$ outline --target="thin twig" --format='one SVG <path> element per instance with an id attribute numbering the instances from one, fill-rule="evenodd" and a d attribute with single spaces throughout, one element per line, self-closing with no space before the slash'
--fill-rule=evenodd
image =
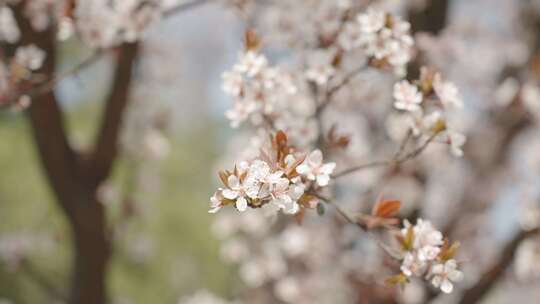
<path id="1" fill-rule="evenodd" d="M 380 240 L 370 231 L 363 225 L 362 225 L 352 216 L 348 212 L 342 208 L 337 204 L 330 199 L 316 193 L 309 193 L 320 199 L 328 204 L 333 206 L 340 215 L 349 223 L 357 226 L 365 232 L 369 238 L 375 242 L 383 251 L 393 258 L 399 258 L 399 254 L 397 253 L 391 248 L 385 244 Z"/>
<path id="2" fill-rule="evenodd" d="M 214 1 L 215 0 L 194 0 L 192 1 L 187 1 L 179 4 L 170 9 L 163 13 L 163 17 L 168 17 L 178 13 L 186 11 Z"/>
<path id="3" fill-rule="evenodd" d="M 28 95 L 29 97 L 33 97 L 50 92 L 57 84 L 66 79 L 76 74 L 98 61 L 101 57 L 107 51 L 103 50 L 95 52 L 91 55 L 75 66 L 65 71 L 58 74 L 51 79 L 37 86 L 33 89 L 26 93 L 19 94 L 19 98 L 22 95 Z"/>
<path id="4" fill-rule="evenodd" d="M 323 101 L 317 107 L 315 115 L 319 116 L 326 107 L 333 101 L 333 97 L 343 86 L 347 85 L 350 81 L 367 67 L 367 63 L 350 72 L 337 84 L 332 87 L 326 91 Z"/>
<path id="5" fill-rule="evenodd" d="M 332 175 L 333 178 L 338 178 L 344 176 L 366 169 L 371 168 L 391 165 L 398 166 L 416 157 L 422 153 L 427 147 L 437 136 L 441 132 L 435 132 L 420 146 L 414 150 L 402 157 L 394 157 L 392 160 L 376 161 L 352 167 Z M 402 153 L 400 148 L 397 155 Z"/>
<path id="6" fill-rule="evenodd" d="M 335 174 L 331 177 L 336 178 L 338 178 L 365 169 L 378 167 L 390 165 L 392 163 L 397 163 L 393 161 L 374 161 L 372 162 L 363 164 L 351 167 Z"/>
<path id="7" fill-rule="evenodd" d="M 394 157 L 394 159 L 398 159 L 405 150 L 408 143 L 413 134 L 412 129 L 409 129 L 406 134 L 400 145 L 400 146 Z"/>

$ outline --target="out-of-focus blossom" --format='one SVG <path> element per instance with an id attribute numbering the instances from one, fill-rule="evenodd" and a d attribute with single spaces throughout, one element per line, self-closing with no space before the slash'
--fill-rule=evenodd
<path id="1" fill-rule="evenodd" d="M 8 7 L 4 5 L 0 4 L 0 41 L 5 41 L 9 43 L 14 43 L 18 41 L 20 37 L 20 32 L 15 20 L 12 10 Z"/>
<path id="2" fill-rule="evenodd" d="M 444 106 L 463 107 L 463 102 L 460 97 L 458 91 L 457 87 L 452 83 L 447 81 L 443 81 L 439 73 L 437 73 L 434 78 L 433 85 L 435 92 Z"/>
<path id="3" fill-rule="evenodd" d="M 39 69 L 42 65 L 46 55 L 44 51 L 32 44 L 24 47 L 19 47 L 16 52 L 15 57 L 15 61 L 20 65 L 30 70 L 34 71 Z"/>
<path id="4" fill-rule="evenodd" d="M 394 91 L 393 95 L 395 99 L 394 105 L 397 109 L 401 110 L 412 111 L 417 111 L 421 108 L 418 105 L 422 103 L 423 97 L 421 93 L 419 92 L 417 87 L 411 84 L 406 80 L 402 80 L 404 81 L 399 82 L 394 85 Z"/>
<path id="5" fill-rule="evenodd" d="M 406 65 L 411 59 L 411 49 L 414 43 L 413 39 L 409 32 L 410 30 L 410 24 L 395 16 L 370 8 L 364 13 L 360 13 L 355 20 L 346 24 L 345 29 L 339 38 L 340 46 L 346 50 L 350 51 L 359 48 L 364 51 L 366 56 L 375 60 L 374 65 L 382 67 L 389 66 L 397 75 L 404 75 Z"/>
<path id="6" fill-rule="evenodd" d="M 308 155 L 302 164 L 301 164 L 295 169 L 298 173 L 304 176 L 309 180 L 316 181 L 318 185 L 323 187 L 328 185 L 330 177 L 336 166 L 336 164 L 332 162 L 330 163 L 323 163 L 323 158 L 321 150 L 315 150 Z"/>
<path id="7" fill-rule="evenodd" d="M 431 269 L 431 274 L 433 274 L 431 281 L 434 286 L 441 289 L 444 293 L 451 293 L 454 288 L 453 283 L 460 282 L 463 278 L 463 274 L 457 267 L 457 262 L 452 259 L 447 261 L 443 265 L 442 263 L 434 265 Z"/>

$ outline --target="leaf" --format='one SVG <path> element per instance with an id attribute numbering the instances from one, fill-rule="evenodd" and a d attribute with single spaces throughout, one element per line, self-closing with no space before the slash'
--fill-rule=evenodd
<path id="1" fill-rule="evenodd" d="M 300 208 L 300 209 L 294 216 L 295 222 L 299 225 L 301 225 L 303 221 L 305 214 L 305 208 Z"/>
<path id="2" fill-rule="evenodd" d="M 248 50 L 258 50 L 260 47 L 262 43 L 260 38 L 257 34 L 253 29 L 247 29 L 244 34 L 245 44 L 245 49 Z"/>
<path id="3" fill-rule="evenodd" d="M 405 236 L 398 232 L 395 235 L 396 240 L 400 243 L 402 248 L 404 251 L 408 251 L 412 250 L 413 246 L 414 238 L 414 231 L 412 226 L 411 226 L 407 228 L 407 232 Z"/>
<path id="4" fill-rule="evenodd" d="M 229 175 L 224 171 L 219 171 L 218 174 L 220 179 L 224 185 L 228 187 L 228 177 Z"/>
<path id="5" fill-rule="evenodd" d="M 294 163 L 292 164 L 286 174 L 289 179 L 291 179 L 299 175 L 296 171 L 296 168 L 302 163 L 303 163 L 306 157 L 306 155 L 304 154 L 296 159 Z"/>
<path id="6" fill-rule="evenodd" d="M 389 218 L 394 217 L 398 213 L 401 206 L 401 202 L 398 200 L 379 200 L 374 206 L 372 211 L 372 215 L 377 217 L 384 218 Z"/>
<path id="7" fill-rule="evenodd" d="M 440 253 L 439 252 L 439 257 L 442 261 L 446 261 L 452 259 L 455 255 L 460 247 L 460 243 L 459 242 L 455 242 L 450 245 L 449 246 L 449 242 L 447 238 L 445 238 L 443 246 Z"/>
<path id="8" fill-rule="evenodd" d="M 404 286 L 409 280 L 407 276 L 405 274 L 401 273 L 400 274 L 389 277 L 385 280 L 385 283 L 389 285 L 395 286 L 397 285 Z"/>
<path id="9" fill-rule="evenodd" d="M 279 130 L 276 134 L 275 136 L 275 140 L 278 147 L 279 148 L 286 147 L 287 145 L 287 137 L 285 133 L 283 131 Z"/>

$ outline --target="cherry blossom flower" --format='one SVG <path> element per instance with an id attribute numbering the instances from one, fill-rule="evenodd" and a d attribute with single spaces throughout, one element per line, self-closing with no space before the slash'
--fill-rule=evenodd
<path id="1" fill-rule="evenodd" d="M 419 219 L 413 229 L 414 233 L 414 246 L 418 251 L 418 256 L 420 260 L 431 260 L 435 259 L 440 251 L 439 246 L 443 245 L 443 238 L 442 233 L 434 228 L 431 222 Z"/>
<path id="2" fill-rule="evenodd" d="M 376 33 L 384 27 L 386 20 L 386 16 L 384 12 L 377 10 L 373 8 L 368 8 L 365 13 L 357 15 L 357 21 L 359 25 L 361 30 L 366 33 Z"/>
<path id="3" fill-rule="evenodd" d="M 402 262 L 402 266 L 401 264 L 400 269 L 406 276 L 413 276 L 411 275 L 421 276 L 425 271 L 427 266 L 426 262 L 420 259 L 419 256 L 412 253 L 406 253 Z"/>
<path id="4" fill-rule="evenodd" d="M 239 63 L 234 66 L 233 70 L 239 73 L 245 73 L 249 77 L 253 77 L 261 72 L 268 66 L 268 62 L 265 56 L 259 54 L 254 51 L 248 51 L 239 55 Z"/>
<path id="5" fill-rule="evenodd" d="M 323 164 L 323 158 L 321 150 L 315 150 L 309 154 L 302 164 L 297 167 L 296 170 L 300 175 L 306 176 L 308 180 L 316 181 L 319 186 L 327 186 L 330 180 L 330 176 L 334 170 L 336 166 L 334 162 Z"/>
<path id="6" fill-rule="evenodd" d="M 0 4 L 0 41 L 6 41 L 9 43 L 14 43 L 18 41 L 20 37 L 20 32 L 15 20 L 12 10 L 8 7 L 4 5 Z"/>
<path id="7" fill-rule="evenodd" d="M 46 56 L 44 51 L 32 44 L 30 45 L 18 48 L 15 55 L 15 61 L 20 65 L 30 70 L 34 71 L 40 69 Z"/>
<path id="8" fill-rule="evenodd" d="M 450 106 L 457 107 L 463 107 L 463 102 L 460 98 L 457 87 L 453 83 L 442 80 L 441 76 L 437 73 L 435 76 L 433 83 L 433 87 L 435 92 L 444 106 L 446 107 Z"/>
<path id="9" fill-rule="evenodd" d="M 423 97 L 416 86 L 411 84 L 406 80 L 404 80 L 399 82 L 394 85 L 394 91 L 393 95 L 396 101 L 395 101 L 394 105 L 397 109 L 402 110 L 411 111 L 416 111 L 420 109 L 419 105 L 422 103 Z"/>
<path id="10" fill-rule="evenodd" d="M 441 289 L 445 293 L 451 293 L 453 290 L 453 283 L 460 282 L 463 278 L 463 274 L 458 268 L 457 262 L 453 258 L 444 263 L 440 263 L 435 265 L 431 268 L 431 273 L 433 277 L 431 281 L 434 286 Z"/>
<path id="11" fill-rule="evenodd" d="M 249 119 L 255 125 L 259 125 L 265 122 L 267 117 L 272 116 L 283 115 L 287 112 L 290 105 L 287 104 L 287 99 L 297 93 L 297 87 L 293 84 L 291 76 L 276 67 L 269 66 L 266 57 L 252 50 L 250 50 L 239 55 L 239 62 L 233 66 L 232 70 L 222 74 L 223 83 L 222 89 L 233 98 L 233 108 L 226 111 L 225 115 L 231 122 L 231 127 L 237 127 L 243 122 Z"/>
<path id="12" fill-rule="evenodd" d="M 466 140 L 466 136 L 460 133 L 453 131 L 449 131 L 448 134 L 448 139 L 450 146 L 451 151 L 453 155 L 459 157 L 463 156 L 463 152 L 462 147 L 465 144 Z"/>
<path id="13" fill-rule="evenodd" d="M 389 66 L 397 74 L 402 76 L 405 72 L 405 65 L 411 60 L 411 49 L 414 43 L 413 39 L 410 35 L 410 24 L 402 20 L 398 17 L 390 15 L 370 7 L 365 13 L 359 14 L 355 20 L 346 24 L 345 29 L 338 39 L 341 47 L 348 51 L 358 48 L 362 49 L 365 53 L 365 55 L 376 60 L 374 65 L 378 67 L 384 67 Z M 391 23 L 386 21 L 391 19 Z"/>

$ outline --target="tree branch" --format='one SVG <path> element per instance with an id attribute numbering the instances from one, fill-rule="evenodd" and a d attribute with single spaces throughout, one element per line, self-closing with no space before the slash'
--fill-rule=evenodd
<path id="1" fill-rule="evenodd" d="M 211 2 L 215 0 L 193 0 L 191 1 L 187 1 L 177 5 L 163 13 L 163 17 L 167 17 L 192 9 Z"/>
<path id="2" fill-rule="evenodd" d="M 63 113 L 53 92 L 49 91 L 44 94 L 39 95 L 29 107 L 28 114 L 32 128 L 33 136 L 36 143 L 44 170 L 50 181 L 55 194 L 65 211 L 71 207 L 64 203 L 67 199 L 66 194 L 68 189 L 75 187 L 73 180 L 75 177 L 73 173 L 76 172 L 77 156 L 70 145 L 67 136 L 64 123 Z M 55 34 L 54 29 L 50 28 L 42 32 L 35 32 L 29 22 L 23 14 L 23 7 L 24 3 L 20 3 L 13 7 L 13 11 L 17 22 L 21 30 L 26 35 L 22 35 L 19 45 L 34 44 L 40 48 L 46 53 L 46 57 L 41 68 L 38 72 L 51 79 L 55 71 L 56 57 Z"/>
<path id="3" fill-rule="evenodd" d="M 129 90 L 131 86 L 134 69 L 139 47 L 139 43 L 124 44 L 118 48 L 117 61 L 110 93 L 106 100 L 106 104 L 104 109 L 100 128 L 96 140 L 93 153 L 90 162 L 92 173 L 92 180 L 96 186 L 109 175 L 118 152 L 118 142 L 122 121 L 123 115 L 129 99 Z"/>
<path id="4" fill-rule="evenodd" d="M 520 231 L 507 243 L 502 251 L 501 255 L 495 264 L 485 272 L 477 283 L 465 291 L 459 303 L 460 304 L 472 304 L 476 303 L 484 297 L 500 280 L 502 278 L 505 271 L 511 264 L 513 262 L 516 251 L 522 241 L 528 237 L 538 233 L 540 229 L 538 228 L 528 231 Z"/>

